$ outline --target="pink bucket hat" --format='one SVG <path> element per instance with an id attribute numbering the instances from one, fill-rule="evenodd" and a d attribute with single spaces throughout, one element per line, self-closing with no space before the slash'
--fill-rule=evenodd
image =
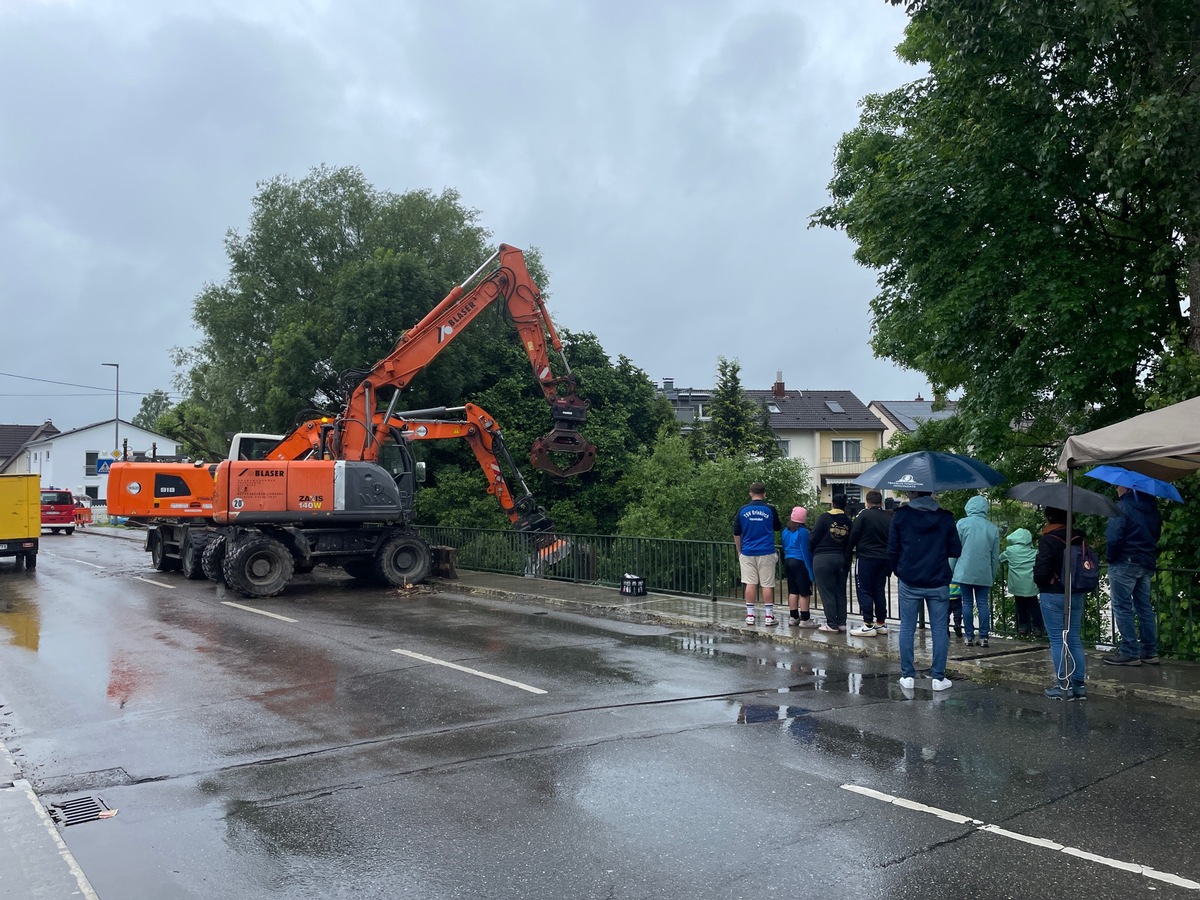
<path id="1" fill-rule="evenodd" d="M 792 509 L 790 517 L 791 521 L 802 524 L 806 523 L 807 513 L 806 508 L 799 506 L 797 506 Z"/>

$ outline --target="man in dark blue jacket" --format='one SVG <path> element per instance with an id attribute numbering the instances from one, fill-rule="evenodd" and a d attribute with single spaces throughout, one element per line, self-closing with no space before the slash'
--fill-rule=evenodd
<path id="1" fill-rule="evenodd" d="M 953 683 L 944 676 L 948 653 L 949 611 L 949 586 L 952 576 L 949 559 L 961 556 L 962 546 L 953 515 L 940 507 L 929 492 L 913 492 L 911 501 L 894 512 L 889 530 L 888 551 L 892 569 L 898 577 L 898 598 L 900 613 L 901 686 L 908 691 L 915 685 L 914 644 L 916 623 L 922 601 L 927 604 L 932 645 L 931 679 L 934 691 L 948 690 Z"/>
<path id="2" fill-rule="evenodd" d="M 1151 598 L 1151 583 L 1156 567 L 1161 526 L 1161 518 L 1153 497 L 1118 485 L 1117 490 L 1120 516 L 1110 519 L 1106 531 L 1108 568 L 1113 616 L 1121 640 L 1117 651 L 1104 657 L 1103 662 L 1108 665 L 1137 666 L 1144 664 L 1158 665 L 1156 620 Z"/>

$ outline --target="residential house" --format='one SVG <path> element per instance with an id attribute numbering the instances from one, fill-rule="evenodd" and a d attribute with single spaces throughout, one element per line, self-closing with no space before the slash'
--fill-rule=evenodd
<path id="1" fill-rule="evenodd" d="M 852 481 L 874 462 L 874 452 L 883 445 L 884 424 L 852 392 L 844 390 L 804 391 L 786 388 L 780 371 L 771 390 L 744 390 L 745 395 L 756 402 L 766 403 L 771 427 L 784 456 L 803 460 L 810 470 L 823 502 L 830 503 L 835 492 L 845 493 L 852 503 L 861 502 L 863 489 Z M 664 379 L 661 392 L 670 402 L 685 432 L 696 422 L 708 420 L 707 405 L 711 398 L 711 389 L 676 388 L 672 379 Z"/>
<path id="2" fill-rule="evenodd" d="M 42 488 L 55 487 L 69 489 L 78 494 L 101 500 L 106 499 L 107 466 L 116 457 L 112 447 L 116 434 L 132 455 L 174 456 L 180 454 L 182 448 L 169 437 L 141 428 L 123 420 L 118 423 L 109 420 L 62 432 L 52 426 L 53 434 L 43 430 L 27 439 L 0 467 L 0 472 L 38 473 Z"/>
<path id="3" fill-rule="evenodd" d="M 26 458 L 19 452 L 27 442 L 60 433 L 49 419 L 39 425 L 0 424 L 0 471 L 18 474 L 28 473 L 29 469 L 20 467 L 20 462 Z M 8 468 L 8 463 L 18 457 L 19 461 L 15 463 L 13 468 Z"/>
<path id="4" fill-rule="evenodd" d="M 872 400 L 868 405 L 868 409 L 877 416 L 884 425 L 883 443 L 885 447 L 895 433 L 911 433 L 924 421 L 939 420 L 951 417 L 955 414 L 957 401 L 943 401 L 939 403 L 924 399 L 918 394 L 915 400 L 899 401 Z"/>

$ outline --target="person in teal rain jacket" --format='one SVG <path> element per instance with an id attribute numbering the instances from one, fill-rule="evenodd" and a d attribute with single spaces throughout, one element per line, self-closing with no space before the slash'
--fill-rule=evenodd
<path id="1" fill-rule="evenodd" d="M 999 529 L 988 518 L 989 502 L 982 496 L 977 495 L 968 500 L 965 508 L 966 514 L 956 525 L 962 547 L 962 553 L 954 563 L 953 582 L 960 585 L 962 590 L 964 627 L 966 632 L 966 645 L 975 644 L 975 608 L 978 607 L 980 646 L 987 647 L 990 627 L 989 592 L 998 571 L 1000 551 L 999 546 Z"/>
<path id="2" fill-rule="evenodd" d="M 1006 547 L 999 557 L 1008 567 L 1007 586 L 1015 601 L 1017 629 L 1020 635 L 1027 637 L 1034 633 L 1044 633 L 1037 588 L 1033 578 L 1034 563 L 1038 552 L 1032 545 L 1032 535 L 1027 529 L 1019 528 L 1007 536 Z"/>

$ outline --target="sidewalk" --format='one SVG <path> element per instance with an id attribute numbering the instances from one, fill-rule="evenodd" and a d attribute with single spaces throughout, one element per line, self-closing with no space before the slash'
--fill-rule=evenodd
<path id="1" fill-rule="evenodd" d="M 769 628 L 744 625 L 745 609 L 743 602 L 710 600 L 651 593 L 641 597 L 627 597 L 614 588 L 460 570 L 458 579 L 434 581 L 438 587 L 501 599 L 558 606 L 584 613 L 646 620 L 672 625 L 718 629 L 751 637 L 831 652 L 863 656 L 883 656 L 895 662 L 899 677 L 899 622 L 889 622 L 889 634 L 862 638 L 789 627 L 784 603 L 782 624 Z M 1200 664 L 1165 660 L 1159 666 L 1117 667 L 1102 665 L 1103 651 L 1087 651 L 1087 688 L 1089 696 L 1148 702 L 1200 712 Z M 1052 682 L 1048 645 L 993 637 L 989 648 L 967 647 L 961 639 L 951 635 L 947 677 L 1003 686 L 1039 694 Z M 918 629 L 915 641 L 916 668 L 929 668 L 931 641 L 928 630 Z"/>

